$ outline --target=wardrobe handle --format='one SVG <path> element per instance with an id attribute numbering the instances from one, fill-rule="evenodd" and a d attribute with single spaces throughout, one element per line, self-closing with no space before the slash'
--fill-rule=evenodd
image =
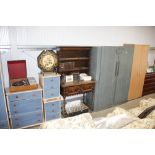
<path id="1" fill-rule="evenodd" d="M 120 61 L 118 62 L 117 73 L 117 77 L 119 73 Z"/>
<path id="2" fill-rule="evenodd" d="M 117 74 L 118 62 L 116 62 L 115 71 L 115 76 L 117 76 Z"/>

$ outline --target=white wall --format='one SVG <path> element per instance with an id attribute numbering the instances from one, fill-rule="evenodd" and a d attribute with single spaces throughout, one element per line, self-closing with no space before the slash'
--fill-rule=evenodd
<path id="1" fill-rule="evenodd" d="M 146 44 L 150 44 L 151 46 L 155 46 L 155 27 L 17 27 L 17 44 L 22 45 L 24 44 L 29 45 L 82 45 L 91 46 L 106 45 L 121 45 L 124 43 Z"/>
<path id="2" fill-rule="evenodd" d="M 37 56 L 40 54 L 41 50 L 36 50 L 32 51 L 22 50 L 17 49 L 15 45 L 39 45 L 58 46 L 62 45 L 91 46 L 119 46 L 125 43 L 144 44 L 148 44 L 155 47 L 155 27 L 0 27 L 0 45 L 8 45 L 12 43 L 11 50 L 1 50 L 2 54 L 2 59 L 3 67 L 5 78 L 5 86 L 8 87 L 8 81 L 7 60 L 22 59 L 26 59 L 27 63 L 27 70 L 28 76 L 34 76 L 38 80 L 38 74 L 40 71 L 37 66 Z M 10 38 L 10 29 L 13 35 Z"/>

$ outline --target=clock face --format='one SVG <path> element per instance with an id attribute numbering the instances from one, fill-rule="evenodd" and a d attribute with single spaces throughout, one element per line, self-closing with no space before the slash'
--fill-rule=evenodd
<path id="1" fill-rule="evenodd" d="M 55 67 L 57 67 L 57 62 L 58 64 L 57 57 L 56 53 L 52 51 L 44 50 L 38 57 L 38 66 L 42 71 L 47 72 L 52 72 Z"/>

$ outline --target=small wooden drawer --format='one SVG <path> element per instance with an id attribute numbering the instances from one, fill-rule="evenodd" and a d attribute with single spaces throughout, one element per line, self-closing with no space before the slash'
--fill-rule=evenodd
<path id="1" fill-rule="evenodd" d="M 93 84 L 95 83 L 91 83 L 89 84 L 82 84 L 81 87 L 82 92 L 88 92 L 93 90 L 95 85 Z"/>
<path id="2" fill-rule="evenodd" d="M 81 90 L 80 86 L 72 86 L 64 88 L 64 90 L 63 90 L 66 96 L 68 96 L 80 93 L 81 91 Z"/>
<path id="3" fill-rule="evenodd" d="M 38 112 L 28 113 L 21 115 L 23 114 L 11 116 L 11 120 L 12 128 L 20 128 L 27 127 L 33 125 L 38 124 L 43 122 L 43 115 L 42 111 Z"/>
<path id="4" fill-rule="evenodd" d="M 57 112 L 61 112 L 61 102 L 63 101 L 57 101 L 53 102 L 49 102 L 44 104 L 45 113 L 48 112 L 53 113 Z"/>
<path id="5" fill-rule="evenodd" d="M 8 98 L 10 102 L 21 100 L 29 100 L 38 98 L 42 98 L 42 91 L 40 90 L 38 91 L 32 91 L 24 92 L 20 93 L 22 92 L 18 93 L 8 94 Z"/>
<path id="6" fill-rule="evenodd" d="M 61 118 L 61 112 L 53 113 L 48 112 L 46 113 L 45 114 L 45 120 L 48 121 L 56 119 Z"/>
<path id="7" fill-rule="evenodd" d="M 9 128 L 7 119 L 6 121 L 0 121 L 0 129 L 8 129 Z"/>
<path id="8" fill-rule="evenodd" d="M 20 114 L 30 112 L 37 111 L 41 111 L 42 109 L 42 100 L 40 99 L 35 99 L 31 100 L 25 100 L 10 102 L 9 105 L 9 110 L 12 116 L 13 115 Z"/>
<path id="9" fill-rule="evenodd" d="M 52 77 L 44 78 L 44 82 L 43 89 L 45 90 L 56 89 L 60 89 L 60 76 L 56 77 Z"/>

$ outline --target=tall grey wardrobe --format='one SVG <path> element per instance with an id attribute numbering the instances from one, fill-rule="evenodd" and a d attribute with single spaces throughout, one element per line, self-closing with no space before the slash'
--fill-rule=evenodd
<path id="1" fill-rule="evenodd" d="M 104 47 L 96 47 L 92 48 L 91 55 L 90 73 L 92 77 L 96 80 L 96 84 L 93 103 L 94 109 L 94 111 L 97 111 L 117 105 L 126 101 L 127 101 L 128 97 L 128 93 L 130 81 L 130 77 L 132 65 L 133 55 L 133 51 L 131 48 L 125 47 L 116 47 L 106 46 Z"/>

